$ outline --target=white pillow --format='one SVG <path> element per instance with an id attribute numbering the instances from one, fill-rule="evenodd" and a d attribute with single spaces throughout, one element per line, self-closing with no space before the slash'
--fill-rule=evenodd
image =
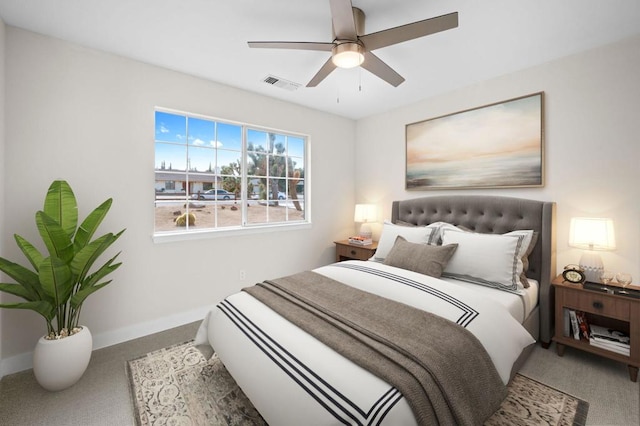
<path id="1" fill-rule="evenodd" d="M 397 236 L 402 236 L 406 241 L 414 243 L 427 244 L 434 229 L 422 226 L 405 226 L 397 225 L 385 220 L 383 224 L 382 232 L 377 249 L 373 257 L 377 261 L 383 261 L 391 250 L 395 242 Z"/>
<path id="2" fill-rule="evenodd" d="M 431 236 L 430 240 L 430 244 L 442 245 L 442 235 L 445 230 L 453 230 L 464 231 L 464 229 L 458 227 L 450 223 L 440 221 L 432 223 L 427 226 L 435 229 Z"/>
<path id="3" fill-rule="evenodd" d="M 443 272 L 443 276 L 504 290 L 516 292 L 523 288 L 520 278 L 523 270 L 522 258 L 526 253 L 533 237 L 533 231 L 515 231 L 505 234 L 483 234 L 446 229 L 442 232 L 442 244 L 458 244 L 458 248 Z"/>

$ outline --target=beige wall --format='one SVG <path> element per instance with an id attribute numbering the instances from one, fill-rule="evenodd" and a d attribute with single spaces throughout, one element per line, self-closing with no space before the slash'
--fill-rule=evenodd
<path id="1" fill-rule="evenodd" d="M 558 232 L 557 237 L 558 267 L 578 262 L 581 252 L 567 246 L 569 221 L 572 216 L 604 216 L 613 218 L 617 236 L 617 251 L 601 253 L 605 266 L 614 270 L 632 272 L 635 283 L 640 282 L 640 122 L 638 111 L 640 96 L 640 36 L 484 82 L 453 92 L 425 100 L 410 106 L 361 120 L 357 124 L 356 202 L 377 202 L 389 218 L 391 201 L 433 194 L 489 194 L 555 201 L 557 205 Z M 445 191 L 405 191 L 404 186 L 405 156 L 405 124 L 411 123 L 533 93 L 545 91 L 546 184 L 543 188 Z"/>
<path id="2" fill-rule="evenodd" d="M 126 227 L 127 231 L 117 243 L 123 265 L 113 276 L 114 282 L 88 299 L 84 306 L 81 322 L 91 328 L 95 348 L 202 318 L 209 307 L 242 287 L 264 279 L 280 276 L 328 263 L 334 260 L 333 239 L 342 238 L 353 230 L 354 181 L 353 176 L 355 125 L 353 121 L 145 64 L 82 47 L 8 26 L 6 33 L 6 154 L 7 158 L 5 191 L 7 215 L 1 238 L 7 256 L 21 258 L 11 236 L 15 231 L 33 242 L 39 241 L 34 221 L 35 210 L 39 210 L 50 181 L 60 178 L 68 180 L 77 196 L 82 217 L 106 198 L 114 197 L 113 207 L 101 228 L 105 233 Z M 156 105 L 310 135 L 311 165 L 312 227 L 308 229 L 273 232 L 158 244 L 152 242 L 154 211 L 154 110 Z M 32 312 L 4 311 L 2 327 L 4 372 L 24 368 L 28 353 L 45 330 L 44 321 Z M 246 270 L 247 280 L 239 281 L 239 269 Z"/>

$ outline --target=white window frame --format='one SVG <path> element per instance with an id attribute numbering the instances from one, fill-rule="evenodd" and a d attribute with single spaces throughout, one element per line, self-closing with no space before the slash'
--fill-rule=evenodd
<path id="1" fill-rule="evenodd" d="M 157 139 L 155 137 L 155 112 L 161 112 L 183 116 L 190 118 L 209 120 L 214 122 L 233 125 L 241 127 L 242 147 L 241 156 L 242 160 L 241 187 L 240 203 L 242 212 L 241 224 L 237 226 L 191 229 L 186 228 L 173 231 L 155 231 L 156 200 L 154 195 L 154 227 L 152 239 L 156 243 L 160 243 L 176 241 L 192 240 L 270 232 L 278 232 L 289 230 L 307 229 L 311 227 L 310 178 L 311 174 L 310 167 L 310 139 L 309 135 L 245 123 L 160 107 L 155 107 L 154 112 L 154 158 L 155 156 Z M 271 133 L 303 139 L 304 143 L 304 191 L 301 201 L 304 206 L 304 220 L 260 223 L 247 223 L 247 203 L 249 199 L 247 192 L 248 181 L 247 164 L 248 134 L 249 130 Z M 185 193 L 185 202 L 189 203 L 191 194 Z M 189 178 L 189 172 L 187 169 L 186 173 L 187 183 Z M 156 170 L 154 160 L 154 175 Z M 286 175 L 285 180 L 290 179 Z M 154 187 L 156 181 L 154 176 Z"/>

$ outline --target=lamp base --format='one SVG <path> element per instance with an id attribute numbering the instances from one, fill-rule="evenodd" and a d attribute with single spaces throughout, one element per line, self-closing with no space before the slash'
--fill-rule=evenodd
<path id="1" fill-rule="evenodd" d="M 604 266 L 600 255 L 594 252 L 588 251 L 584 251 L 581 257 L 579 262 L 579 266 L 584 269 L 586 280 L 589 281 L 598 283 L 601 282 L 601 276 L 604 270 Z"/>
<path id="2" fill-rule="evenodd" d="M 372 231 L 371 227 L 367 222 L 363 223 L 362 224 L 359 231 L 359 236 L 365 238 L 372 238 Z"/>

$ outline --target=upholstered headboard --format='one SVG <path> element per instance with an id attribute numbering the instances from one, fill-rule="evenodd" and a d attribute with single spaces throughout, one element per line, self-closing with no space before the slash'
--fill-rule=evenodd
<path id="1" fill-rule="evenodd" d="M 537 244 L 529 257 L 529 267 L 527 276 L 538 281 L 540 285 L 539 300 L 539 339 L 545 346 L 550 344 L 553 334 L 554 294 L 550 282 L 556 274 L 555 253 L 555 203 L 508 197 L 473 195 L 455 195 L 451 196 L 431 196 L 393 202 L 391 219 L 394 223 L 401 221 L 421 226 L 425 226 L 431 223 L 441 221 L 464 227 L 476 232 L 501 234 L 515 230 L 530 229 L 538 232 Z"/>

